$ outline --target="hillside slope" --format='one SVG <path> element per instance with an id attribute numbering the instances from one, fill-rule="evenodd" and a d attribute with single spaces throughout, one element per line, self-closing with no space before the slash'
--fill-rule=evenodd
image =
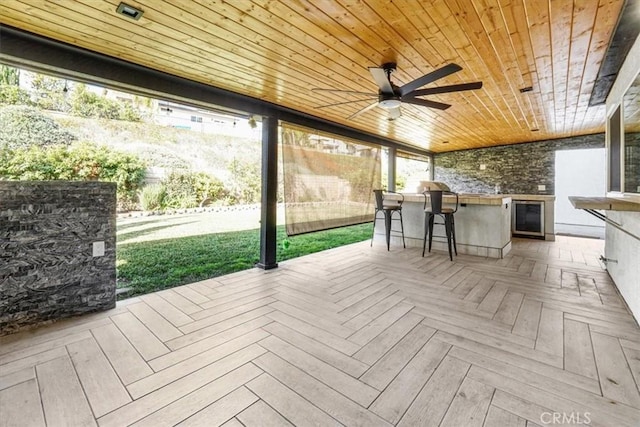
<path id="1" fill-rule="evenodd" d="M 182 169 L 186 168 L 209 173 L 223 180 L 229 177 L 228 164 L 235 159 L 243 163 L 259 163 L 261 150 L 260 128 L 252 130 L 254 137 L 245 137 L 213 134 L 169 127 L 143 122 L 131 122 L 77 117 L 59 113 L 46 112 L 81 141 L 88 141 L 109 146 L 115 149 L 135 154 L 147 162 L 148 167 L 171 169 Z"/>

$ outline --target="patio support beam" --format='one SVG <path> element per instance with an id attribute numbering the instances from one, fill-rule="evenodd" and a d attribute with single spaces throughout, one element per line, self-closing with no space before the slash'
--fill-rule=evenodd
<path id="1" fill-rule="evenodd" d="M 395 147 L 388 147 L 388 179 L 387 185 L 388 191 L 396 191 L 396 173 L 397 151 Z"/>
<path id="2" fill-rule="evenodd" d="M 277 188 L 278 184 L 277 180 L 278 172 L 277 168 L 278 144 L 278 119 L 276 115 L 269 117 L 263 117 L 262 122 L 262 177 L 260 243 L 260 259 L 256 266 L 266 270 L 278 267 L 277 260 Z"/>

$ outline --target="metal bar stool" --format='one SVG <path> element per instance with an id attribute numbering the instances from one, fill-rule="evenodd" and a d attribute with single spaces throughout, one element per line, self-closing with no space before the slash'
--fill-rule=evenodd
<path id="1" fill-rule="evenodd" d="M 385 223 L 385 231 L 387 250 L 389 250 L 390 244 L 390 237 L 392 230 L 392 221 L 400 221 L 402 238 L 403 242 L 403 247 L 406 248 L 402 216 L 402 205 L 404 201 L 404 197 L 401 193 L 379 190 L 373 190 L 375 197 L 375 210 L 372 234 L 371 245 L 372 247 L 375 230 L 375 224 L 378 219 L 384 219 Z M 399 200 L 385 200 L 384 194 L 397 194 L 402 198 Z M 378 218 L 378 213 L 383 212 L 385 218 Z M 399 218 L 393 218 L 394 213 L 398 214 Z M 397 232 L 397 229 L 392 231 Z"/>
<path id="2" fill-rule="evenodd" d="M 425 221 L 425 231 L 423 243 L 423 251 L 422 256 L 424 257 L 428 233 L 429 248 L 429 252 L 431 252 L 434 225 L 444 225 L 447 240 L 449 256 L 451 261 L 453 260 L 452 255 L 452 242 L 454 251 L 457 256 L 457 250 L 455 236 L 455 226 L 454 215 L 458 208 L 458 194 L 451 191 L 433 190 L 423 192 L 425 199 L 424 203 Z M 455 208 L 442 207 L 443 201 L 443 195 L 448 195 L 455 196 Z M 442 218 L 444 222 L 435 222 L 436 215 Z M 426 205 L 429 200 L 429 206 Z"/>

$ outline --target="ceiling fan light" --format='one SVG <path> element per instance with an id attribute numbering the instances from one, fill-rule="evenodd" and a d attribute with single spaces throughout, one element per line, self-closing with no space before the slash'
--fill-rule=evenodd
<path id="1" fill-rule="evenodd" d="M 401 101 L 398 99 L 384 99 L 386 100 L 382 100 L 379 102 L 379 106 L 386 109 L 393 109 L 398 107 L 401 105 Z"/>

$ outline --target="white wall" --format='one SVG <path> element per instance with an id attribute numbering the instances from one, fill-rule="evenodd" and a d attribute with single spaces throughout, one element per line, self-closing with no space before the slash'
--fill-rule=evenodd
<path id="1" fill-rule="evenodd" d="M 575 209 L 569 201 L 568 196 L 604 196 L 606 192 L 605 167 L 605 149 L 600 147 L 595 149 L 562 150 L 556 151 L 555 173 L 556 177 L 555 190 L 556 199 L 555 214 L 555 223 L 560 224 L 584 225 L 605 228 L 602 221 L 581 210 Z"/>
<path id="2" fill-rule="evenodd" d="M 607 269 L 637 321 L 640 322 L 640 241 L 608 224 L 606 225 L 605 257 L 616 261 L 607 263 Z M 607 211 L 607 217 L 618 223 L 626 230 L 640 237 L 640 212 L 623 212 Z"/>
<path id="3" fill-rule="evenodd" d="M 607 224 L 606 230 L 605 249 L 605 257 L 619 261 L 616 263 L 608 263 L 608 271 L 636 319 L 640 323 L 640 241 L 631 237 Z M 607 117 L 620 103 L 626 90 L 640 70 L 640 38 L 638 38 L 629 52 L 607 99 Z M 607 211 L 607 215 L 613 220 L 621 224 L 624 228 L 640 237 L 640 212 L 621 212 Z"/>

